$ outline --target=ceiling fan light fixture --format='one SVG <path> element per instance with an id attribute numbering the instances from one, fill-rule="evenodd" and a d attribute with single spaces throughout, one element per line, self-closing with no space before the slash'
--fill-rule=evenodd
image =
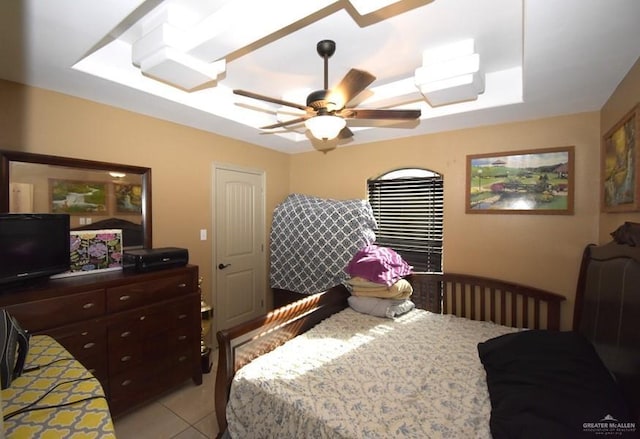
<path id="1" fill-rule="evenodd" d="M 305 121 L 305 125 L 310 131 L 314 138 L 324 140 L 330 140 L 336 138 L 340 132 L 346 125 L 345 119 L 332 115 L 319 115 L 314 117 L 310 118 Z"/>

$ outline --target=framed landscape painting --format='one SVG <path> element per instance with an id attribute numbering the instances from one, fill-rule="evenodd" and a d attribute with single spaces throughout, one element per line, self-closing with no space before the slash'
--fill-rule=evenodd
<path id="1" fill-rule="evenodd" d="M 53 179 L 49 179 L 50 193 L 50 213 L 57 213 L 78 214 L 95 213 L 107 213 L 107 197 L 107 183 Z"/>
<path id="2" fill-rule="evenodd" d="M 627 212 L 640 210 L 640 187 L 638 175 L 638 166 L 639 152 L 636 138 L 640 124 L 640 106 L 636 106 L 632 111 L 627 114 L 603 136 L 601 155 L 601 211 L 606 212 Z"/>
<path id="3" fill-rule="evenodd" d="M 473 155 L 467 156 L 466 182 L 466 213 L 525 214 L 573 214 L 574 204 L 574 146 Z"/>

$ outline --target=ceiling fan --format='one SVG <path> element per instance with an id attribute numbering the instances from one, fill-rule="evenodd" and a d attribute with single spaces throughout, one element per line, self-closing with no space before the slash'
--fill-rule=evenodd
<path id="1" fill-rule="evenodd" d="M 312 92 L 307 97 L 305 105 L 290 102 L 239 89 L 233 90 L 235 94 L 272 103 L 299 109 L 306 112 L 303 116 L 263 127 L 260 129 L 271 129 L 288 126 L 304 122 L 314 137 L 324 140 L 329 140 L 337 137 L 341 139 L 352 137 L 353 133 L 346 125 L 346 119 L 373 119 L 396 120 L 411 120 L 419 118 L 422 110 L 396 109 L 384 109 L 346 108 L 347 104 L 373 82 L 376 78 L 368 72 L 352 68 L 332 91 L 328 89 L 328 60 L 334 53 L 337 45 L 331 40 L 323 40 L 317 43 L 317 52 L 324 60 L 324 89 Z"/>

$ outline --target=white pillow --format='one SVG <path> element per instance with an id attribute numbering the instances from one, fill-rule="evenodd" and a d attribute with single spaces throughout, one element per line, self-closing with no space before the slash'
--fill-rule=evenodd
<path id="1" fill-rule="evenodd" d="M 348 302 L 351 308 L 358 312 L 379 317 L 394 318 L 404 314 L 415 308 L 415 304 L 408 299 L 400 300 L 387 299 L 372 297 L 350 296 Z"/>

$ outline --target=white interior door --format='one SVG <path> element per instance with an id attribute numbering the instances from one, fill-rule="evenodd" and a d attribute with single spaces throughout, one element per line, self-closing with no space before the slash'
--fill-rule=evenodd
<path id="1" fill-rule="evenodd" d="M 226 165 L 214 164 L 214 210 L 215 250 L 213 271 L 216 275 L 214 294 L 216 305 L 216 330 L 224 329 L 243 322 L 265 312 L 266 287 L 265 232 L 264 172 L 244 169 Z"/>

